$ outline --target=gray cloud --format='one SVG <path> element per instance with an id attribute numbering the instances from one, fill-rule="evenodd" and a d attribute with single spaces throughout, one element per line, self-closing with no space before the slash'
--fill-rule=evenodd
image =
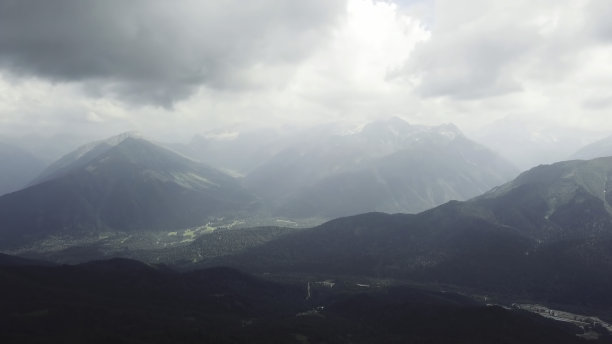
<path id="1" fill-rule="evenodd" d="M 421 83 L 417 90 L 420 94 L 426 97 L 437 96 L 449 96 L 454 98 L 467 99 L 482 98 L 515 92 L 521 89 L 521 84 L 513 77 L 508 65 L 520 58 L 524 51 L 533 43 L 524 32 L 518 31 L 509 33 L 497 30 L 484 34 L 480 33 L 476 35 L 470 32 L 463 34 L 457 34 L 450 37 L 436 37 L 435 32 L 432 40 L 418 46 L 408 68 L 420 75 Z"/>
<path id="2" fill-rule="evenodd" d="M 588 7 L 588 11 L 589 19 L 586 24 L 588 29 L 596 38 L 611 42 L 612 42 L 612 21 L 610 21 L 612 14 L 612 4 L 606 0 L 590 0 Z"/>
<path id="3" fill-rule="evenodd" d="M 248 87 L 250 82 L 242 77 L 243 72 L 256 65 L 292 64 L 306 56 L 313 50 L 343 7 L 341 0 L 288 1 L 278 0 L 236 0 L 214 1 L 181 0 L 177 1 L 153 0 L 106 0 L 102 1 L 88 0 L 0 0 L 0 67 L 16 75 L 34 76 L 61 82 L 83 82 L 91 94 L 110 94 L 133 103 L 153 103 L 167 106 L 190 95 L 200 85 L 225 89 Z"/>
<path id="4" fill-rule="evenodd" d="M 608 95 L 610 96 L 598 97 L 591 97 L 583 100 L 581 104 L 582 104 L 583 108 L 590 110 L 595 110 L 606 109 L 612 106 L 612 95 Z"/>
<path id="5" fill-rule="evenodd" d="M 612 27 L 609 18 L 612 13 L 612 5 L 607 0 L 593 0 L 587 3 L 579 2 L 560 4 L 544 0 L 530 1 L 518 1 L 510 3 L 473 0 L 459 3 L 448 1 L 438 1 L 437 14 L 432 30 L 431 40 L 419 45 L 407 65 L 404 73 L 419 76 L 420 82 L 416 91 L 424 97 L 447 97 L 459 100 L 466 99 L 481 99 L 523 91 L 524 85 L 530 82 L 555 83 L 571 76 L 574 70 L 585 68 L 579 52 L 587 51 L 589 47 L 604 44 L 612 39 Z"/>
<path id="6" fill-rule="evenodd" d="M 597 131 L 612 130 L 609 97 L 612 93 L 611 2 L 607 0 L 526 0 L 504 1 L 469 0 L 215 0 L 0 0 L 0 136 L 76 132 L 97 138 L 135 129 L 167 140 L 186 139 L 194 133 L 223 128 L 242 128 L 272 125 L 309 125 L 332 120 L 358 123 L 394 114 L 420 124 L 455 123 L 464 130 L 473 132 L 495 120 L 508 116 Z"/>
<path id="7" fill-rule="evenodd" d="M 473 13 L 480 13 L 474 10 L 473 12 L 468 11 L 465 22 L 453 17 L 451 21 L 444 17 L 438 18 L 433 28 L 431 40 L 418 45 L 406 68 L 407 73 L 419 76 L 420 82 L 416 92 L 425 97 L 447 96 L 458 99 L 476 99 L 502 95 L 518 91 L 522 88 L 520 81 L 516 79 L 513 67 L 527 52 L 539 43 L 539 38 L 527 29 L 521 26 L 487 19 L 487 12 L 479 12 L 485 17 L 473 18 Z"/>

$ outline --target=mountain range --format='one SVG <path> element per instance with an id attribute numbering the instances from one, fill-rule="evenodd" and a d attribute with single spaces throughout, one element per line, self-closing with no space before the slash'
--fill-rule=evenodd
<path id="1" fill-rule="evenodd" d="M 453 201 L 416 215 L 372 213 L 337 219 L 314 228 L 291 233 L 239 253 L 202 262 L 206 264 L 223 264 L 258 272 L 323 274 L 332 275 L 364 275 L 382 278 L 396 278 L 476 289 L 489 293 L 510 294 L 520 297 L 591 307 L 599 310 L 612 308 L 612 297 L 607 291 L 612 288 L 612 277 L 607 273 L 612 267 L 612 218 L 610 207 L 612 184 L 608 179 L 612 174 L 612 157 L 585 161 L 571 161 L 541 166 L 525 172 L 514 180 L 466 202 Z"/>
<path id="2" fill-rule="evenodd" d="M 287 342 L 317 342 L 321 337 L 337 342 L 369 342 L 384 338 L 391 342 L 536 342 L 579 342 L 576 331 L 515 311 L 481 305 L 474 297 L 507 305 L 514 302 L 541 303 L 581 314 L 593 314 L 610 321 L 612 305 L 612 225 L 612 157 L 565 161 L 531 168 L 509 182 L 512 167 L 497 155 L 464 137 L 454 126 L 421 127 L 393 119 L 372 123 L 353 133 L 337 134 L 322 133 L 307 145 L 285 147 L 247 173 L 243 181 L 131 133 L 82 146 L 49 166 L 25 188 L 0 197 L 0 249 L 24 248 L 40 239 L 59 237 L 60 246 L 46 252 L 25 251 L 28 257 L 66 262 L 90 261 L 111 255 L 136 258 L 165 265 L 150 265 L 122 259 L 63 267 L 0 254 L 0 275 L 4 279 L 3 292 L 17 297 L 3 304 L 0 320 L 14 330 L 0 334 L 8 341 L 15 340 L 24 329 L 36 326 L 26 339 L 35 342 L 41 338 L 67 338 L 78 343 L 83 337 L 48 319 L 61 319 L 116 340 L 150 341 L 161 333 L 172 343 L 179 336 L 199 341 L 243 341 L 250 337 Z M 358 212 L 362 214 L 334 219 L 312 228 L 265 227 L 244 229 L 212 228 L 196 238 L 188 228 L 202 226 L 217 217 L 242 218 L 269 213 L 273 216 L 300 217 L 331 217 Z M 459 317 L 487 324 L 482 336 L 474 336 L 469 323 L 453 326 Z M 91 237 L 90 243 L 68 247 L 64 238 Z M 96 316 L 100 327 L 93 329 L 78 321 Z M 198 324 L 216 324 L 219 331 L 208 331 Z M 135 332 L 117 325 L 134 321 Z M 176 236 L 178 240 L 168 245 L 159 238 Z M 157 231 L 163 234 L 146 237 L 137 233 Z M 607 329 L 595 336 L 606 342 Z M 135 243 L 145 239 L 153 243 L 146 247 Z M 145 322 L 140 308 L 152 314 Z M 389 214 L 367 210 L 383 210 L 403 213 Z M 524 333 L 539 333 L 539 337 L 524 337 Z M 124 233 L 111 240 L 107 233 Z M 262 276 L 263 280 L 232 269 Z M 166 322 L 168 331 L 158 330 Z M 340 286 L 328 291 L 330 283 Z M 407 213 L 411 206 L 416 214 Z"/>
<path id="3" fill-rule="evenodd" d="M 369 213 L 336 219 L 313 228 L 289 230 L 277 227 L 217 230 L 200 236 L 192 242 L 177 246 L 145 250 L 126 250 L 118 246 L 110 254 L 169 264 L 186 269 L 224 265 L 259 274 L 317 276 L 323 279 L 341 276 L 365 276 L 381 280 L 391 279 L 504 297 L 508 299 L 558 304 L 583 313 L 593 312 L 611 319 L 612 298 L 608 292 L 612 286 L 612 277 L 606 272 L 612 270 L 612 217 L 610 209 L 611 192 L 612 157 L 585 161 L 575 160 L 540 166 L 523 173 L 513 180 L 468 201 L 452 201 L 418 214 L 397 214 Z M 110 253 L 105 246 L 98 244 L 30 257 L 67 262 L 75 262 L 105 257 Z"/>
<path id="4" fill-rule="evenodd" d="M 295 137 L 258 131 L 213 145 L 210 140 L 205 146 L 191 145 L 191 153 L 198 152 L 225 170 L 236 168 L 247 174 L 244 178 L 237 179 L 220 170 L 148 141 L 133 132 L 83 145 L 51 164 L 22 190 L 0 198 L 0 238 L 2 247 L 7 248 L 54 236 L 94 237 L 106 232 L 169 231 L 207 225 L 210 220 L 233 217 L 238 220 L 263 219 L 263 223 L 273 224 L 276 218 L 314 222 L 371 211 L 402 212 L 419 212 L 453 199 L 463 200 L 481 193 L 511 178 L 515 172 L 514 168 L 490 151 L 468 139 L 453 125 L 435 127 L 415 126 L 397 118 L 370 123 L 360 130 L 342 134 L 332 126 L 301 133 Z M 250 150 L 241 149 L 254 141 Z M 228 161 L 237 161 L 239 165 L 228 165 Z M 239 158 L 250 154 L 250 160 Z"/>
<path id="5" fill-rule="evenodd" d="M 384 121 L 371 122 L 358 132 L 341 135 L 322 135 L 310 141 L 289 146 L 245 176 L 245 184 L 270 204 L 274 214 L 295 218 L 317 217 L 327 219 L 372 211 L 416 213 L 451 200 L 464 200 L 475 196 L 511 179 L 517 173 L 515 168 L 491 151 L 467 138 L 453 125 L 431 127 L 411 125 L 397 117 Z"/>

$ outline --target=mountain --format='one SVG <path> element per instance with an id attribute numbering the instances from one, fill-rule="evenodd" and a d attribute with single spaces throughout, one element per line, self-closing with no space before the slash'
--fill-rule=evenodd
<path id="1" fill-rule="evenodd" d="M 414 126 L 398 118 L 392 119 L 370 123 L 357 133 L 324 135 L 310 141 L 294 145 L 280 152 L 246 176 L 245 183 L 264 199 L 271 203 L 277 215 L 298 218 L 320 217 L 331 218 L 372 211 L 399 212 L 419 212 L 453 199 L 464 200 L 482 193 L 512 178 L 517 170 L 492 152 L 468 139 L 453 125 L 445 125 L 436 127 Z"/>
<path id="2" fill-rule="evenodd" d="M 75 150 L 63 156 L 59 159 L 51 164 L 34 179 L 29 184 L 34 185 L 49 180 L 54 179 L 70 172 L 71 170 L 84 167 L 98 157 L 125 140 L 129 138 L 139 138 L 139 134 L 134 132 L 128 132 L 103 140 L 96 141 L 80 146 Z"/>
<path id="3" fill-rule="evenodd" d="M 0 143 L 0 195 L 16 191 L 22 188 L 42 171 L 45 166 L 43 162 L 30 153 L 26 151 L 11 145 Z"/>
<path id="4" fill-rule="evenodd" d="M 540 122 L 536 120 L 514 118 L 510 116 L 495 121 L 473 132 L 469 133 L 471 137 L 495 151 L 515 165 L 521 170 L 526 170 L 542 164 L 549 164 L 567 159 L 575 151 L 577 147 L 581 147 L 588 143 L 589 138 L 602 137 L 602 132 L 581 129 L 574 126 L 566 126 L 554 125 L 549 122 Z"/>
<path id="5" fill-rule="evenodd" d="M 312 283 L 308 298 L 306 283 L 293 284 L 268 281 L 233 269 L 220 267 L 180 273 L 163 266 L 149 265 L 127 259 L 113 259 L 72 266 L 0 266 L 4 296 L 0 310 L 0 320 L 3 324 L 0 339 L 3 343 L 237 343 L 525 343 L 584 343 L 575 335 L 583 332 L 576 326 L 547 319 L 523 311 L 485 305 L 470 298 L 452 293 L 405 286 L 388 286 L 374 287 L 368 290 L 358 289 L 352 281 L 340 282 L 329 288 Z M 603 343 L 610 337 L 602 337 L 596 343 Z"/>
<path id="6" fill-rule="evenodd" d="M 612 135 L 602 139 L 594 142 L 583 147 L 576 152 L 570 157 L 573 159 L 595 159 L 593 158 L 612 156 Z"/>
<path id="7" fill-rule="evenodd" d="M 527 299 L 574 305 L 601 310 L 612 307 L 612 297 L 607 291 L 612 288 L 612 276 L 606 272 L 612 270 L 612 212 L 610 207 L 612 187 L 612 157 L 585 161 L 570 161 L 537 167 L 522 174 L 514 180 L 466 202 L 453 201 L 416 215 L 371 213 L 337 219 L 314 228 L 288 234 L 236 255 L 219 258 L 205 264 L 227 264 L 252 271 L 286 273 L 316 273 L 332 275 L 362 275 L 406 279 L 427 283 L 454 285 L 480 290 L 487 293 L 508 294 Z"/>
<path id="8" fill-rule="evenodd" d="M 83 147 L 52 164 L 30 187 L 0 198 L 0 242 L 4 248 L 19 243 L 24 243 L 52 235 L 70 235 L 77 236 L 108 231 L 135 231 L 168 230 L 205 224 L 208 217 L 233 214 L 253 208 L 257 200 L 252 195 L 243 189 L 238 181 L 223 173 L 132 135 L 124 135 Z"/>
<path id="9" fill-rule="evenodd" d="M 490 217 L 497 223 L 507 225 L 519 230 L 521 235 L 541 241 L 554 241 L 578 238 L 592 238 L 607 237 L 612 234 L 611 206 L 612 198 L 612 157 L 582 161 L 578 160 L 562 162 L 551 165 L 543 165 L 523 173 L 513 181 L 492 190 L 467 204 L 487 210 L 485 217 Z"/>

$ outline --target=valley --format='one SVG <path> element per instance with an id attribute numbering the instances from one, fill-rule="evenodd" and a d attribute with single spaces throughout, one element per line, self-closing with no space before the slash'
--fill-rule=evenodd
<path id="1" fill-rule="evenodd" d="M 75 236 L 53 236 L 13 250 L 6 250 L 5 253 L 36 259 L 41 259 L 61 263 L 73 264 L 111 257 L 120 257 L 136 259 L 148 262 L 176 265 L 181 261 L 191 264 L 195 264 L 204 260 L 235 253 L 250 247 L 256 246 L 282 235 L 296 231 L 307 227 L 307 223 L 299 224 L 291 221 L 292 227 L 267 226 L 263 225 L 270 222 L 287 226 L 288 220 L 251 220 L 217 219 L 202 226 L 179 230 L 165 231 L 109 232 Z"/>
<path id="2" fill-rule="evenodd" d="M 0 275 L 4 278 L 3 293 L 10 294 L 12 298 L 2 300 L 0 319 L 7 327 L 0 335 L 3 341 L 37 342 L 43 338 L 48 341 L 77 342 L 84 340 L 95 342 L 114 341 L 167 343 L 178 341 L 250 342 L 261 343 L 272 341 L 291 343 L 330 341 L 334 343 L 367 343 L 375 340 L 392 343 L 408 340 L 423 340 L 433 343 L 458 342 L 489 343 L 499 341 L 527 343 L 582 343 L 583 330 L 522 311 L 486 305 L 464 295 L 392 282 L 358 278 L 337 279 L 333 282 L 312 280 L 308 285 L 287 279 L 262 279 L 227 268 L 215 268 L 179 273 L 163 266 L 149 265 L 125 259 L 115 259 L 68 266 L 38 266 L 33 261 L 7 262 L 7 257 L 0 257 Z M 606 343 L 611 336 L 595 327 L 588 343 Z M 475 325 L 481 330 L 473 331 Z"/>
<path id="3" fill-rule="evenodd" d="M 163 286 L 149 292 L 171 303 L 156 305 L 161 309 L 178 302 L 181 310 L 168 310 L 175 333 L 202 332 L 201 326 L 176 320 L 207 318 L 222 328 L 240 329 L 238 342 L 260 330 L 289 342 L 319 341 L 315 335 L 320 329 L 340 343 L 364 342 L 383 337 L 392 342 L 413 336 L 445 343 L 450 334 L 478 343 L 506 337 L 525 344 L 538 336 L 521 337 L 528 327 L 543 333 L 539 342 L 607 342 L 610 338 L 612 277 L 603 272 L 612 270 L 612 217 L 608 199 L 612 157 L 566 161 L 531 168 L 512 179 L 513 169 L 491 152 L 466 139 L 454 126 L 422 127 L 392 119 L 365 126 L 361 132 L 343 135 L 318 136 L 322 143 L 281 149 L 242 177 L 234 177 L 218 169 L 130 133 L 85 145 L 52 164 L 25 189 L 0 197 L 0 249 L 11 257 L 4 273 L 18 293 L 19 287 L 47 295 L 47 285 L 26 282 L 58 274 L 56 278 L 94 279 L 103 286 L 98 296 L 87 295 L 72 307 L 99 308 L 98 299 L 136 292 L 112 279 L 135 273 L 133 282 L 146 290 L 149 277 Z M 57 312 L 61 318 L 70 318 L 62 308 L 71 302 L 51 305 L 43 298 L 25 310 L 13 303 L 15 312 L 4 316 L 18 327 Z M 166 292 L 192 292 L 208 282 L 190 277 L 228 268 L 212 279 L 215 293 L 177 300 Z M 466 332 L 471 322 L 452 327 L 459 314 L 487 324 L 486 335 L 476 338 Z M 483 317 L 501 320 L 523 329 L 516 333 L 493 331 L 500 323 L 487 323 Z M 216 304 L 221 314 L 183 305 L 191 301 Z M 124 333 L 106 318 L 101 320 L 109 334 Z M 145 334 L 161 317 L 139 325 L 138 333 Z M 97 274 L 120 273 L 107 281 L 97 281 Z M 215 278 L 230 279 L 230 285 L 216 286 Z M 406 332 L 398 323 L 407 321 L 415 332 Z M 124 312 L 119 304 L 107 312 Z M 352 152 L 343 160 L 338 158 L 346 151 Z M 271 333 L 268 326 L 280 326 Z"/>

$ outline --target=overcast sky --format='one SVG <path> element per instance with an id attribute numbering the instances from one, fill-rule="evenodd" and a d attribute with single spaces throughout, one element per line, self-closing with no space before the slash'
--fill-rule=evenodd
<path id="1" fill-rule="evenodd" d="M 86 133 L 100 137 L 134 129 L 159 138 L 184 138 L 216 128 L 273 124 L 312 124 L 324 121 L 345 121 L 353 123 L 395 116 L 420 124 L 454 123 L 470 133 L 499 119 L 536 122 L 597 132 L 612 131 L 612 2 L 608 0 L 499 0 L 411 0 L 383 1 L 361 0 L 172 0 L 0 0 L 0 135 L 73 132 Z"/>

